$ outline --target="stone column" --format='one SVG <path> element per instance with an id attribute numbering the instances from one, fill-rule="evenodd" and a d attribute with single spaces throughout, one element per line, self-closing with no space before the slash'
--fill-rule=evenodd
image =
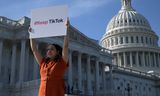
<path id="1" fill-rule="evenodd" d="M 137 43 L 136 40 L 137 39 L 136 36 L 133 36 L 134 43 Z"/>
<path id="2" fill-rule="evenodd" d="M 69 53 L 69 65 L 68 72 L 69 70 L 68 79 L 69 85 L 70 87 L 74 85 L 73 84 L 72 77 L 73 79 L 72 74 L 72 50 L 70 50 Z"/>
<path id="3" fill-rule="evenodd" d="M 146 53 L 142 52 L 142 66 L 145 66 L 145 55 L 144 54 Z"/>
<path id="4" fill-rule="evenodd" d="M 124 35 L 123 39 L 123 43 L 126 44 L 126 39 Z"/>
<path id="5" fill-rule="evenodd" d="M 25 77 L 24 75 L 24 81 L 29 81 L 29 75 L 31 75 L 32 73 L 29 74 L 30 70 L 29 71 L 30 68 L 28 67 L 32 67 L 34 66 L 30 66 L 29 61 L 30 61 L 29 58 L 30 57 L 29 54 L 29 48 L 27 47 L 25 51 L 25 60 L 24 64 L 25 62 L 24 67 L 25 68 L 24 71 L 25 69 L 24 73 Z"/>
<path id="6" fill-rule="evenodd" d="M 139 64 L 139 55 L 137 50 L 136 55 L 136 65 L 138 68 Z"/>
<path id="7" fill-rule="evenodd" d="M 87 74 L 87 84 L 88 94 L 91 95 L 91 89 L 92 91 L 91 86 L 91 69 L 90 56 L 88 56 L 87 61 L 87 71 L 88 69 Z"/>
<path id="8" fill-rule="evenodd" d="M 118 37 L 118 45 L 120 45 L 120 37 Z"/>
<path id="9" fill-rule="evenodd" d="M 151 54 L 152 53 L 148 52 L 149 58 L 148 57 L 149 62 L 148 63 L 149 67 L 151 67 Z"/>
<path id="10" fill-rule="evenodd" d="M 147 52 L 145 54 L 146 56 L 145 57 L 147 68 L 149 65 L 149 61 L 148 63 L 149 59 L 149 53 Z"/>
<path id="11" fill-rule="evenodd" d="M 117 58 L 115 54 L 117 53 L 113 54 L 113 64 L 116 65 L 117 63 L 116 62 L 116 58 Z"/>
<path id="12" fill-rule="evenodd" d="M 158 52 L 158 67 L 160 67 L 160 54 Z"/>
<path id="13" fill-rule="evenodd" d="M 21 43 L 21 48 L 20 61 L 20 68 L 19 77 L 19 81 L 21 84 L 24 80 L 24 76 L 25 64 L 25 54 L 26 44 L 26 40 L 22 40 Z"/>
<path id="14" fill-rule="evenodd" d="M 128 43 L 131 43 L 131 36 L 128 36 Z"/>
<path id="15" fill-rule="evenodd" d="M 82 77 L 81 64 L 81 55 L 82 55 L 79 51 L 78 56 L 78 78 L 79 76 L 78 81 L 78 89 L 81 90 L 82 90 Z"/>
<path id="16" fill-rule="evenodd" d="M 103 66 L 102 74 L 103 78 L 103 91 L 105 95 L 106 89 L 106 83 L 105 76 L 106 78 L 105 73 L 105 65 L 104 62 L 102 66 Z"/>
<path id="17" fill-rule="evenodd" d="M 17 57 L 16 52 L 17 48 L 15 47 L 17 47 L 15 42 L 12 43 L 14 43 L 12 47 L 12 51 L 11 64 L 11 77 L 10 84 L 14 84 L 15 80 L 15 75 L 16 69 L 15 71 L 16 63 L 16 55 Z"/>
<path id="18" fill-rule="evenodd" d="M 117 53 L 115 53 L 116 55 L 116 60 L 114 61 L 116 61 L 115 65 L 118 65 L 118 57 Z"/>
<path id="19" fill-rule="evenodd" d="M 118 57 L 117 55 L 118 59 L 118 66 L 121 66 L 121 62 L 120 53 L 117 53 Z"/>
<path id="20" fill-rule="evenodd" d="M 116 53 L 117 61 L 116 60 L 116 65 L 119 65 L 119 57 L 118 53 Z"/>
<path id="21" fill-rule="evenodd" d="M 100 60 L 96 59 L 96 89 L 98 93 L 99 89 L 99 84 L 100 86 L 99 81 L 99 61 Z"/>
<path id="22" fill-rule="evenodd" d="M 130 52 L 130 67 L 134 66 L 133 65 L 133 63 L 132 52 Z"/>
<path id="23" fill-rule="evenodd" d="M 153 67 L 155 67 L 156 66 L 158 62 L 156 60 L 155 51 L 153 54 L 154 62 Z"/>
<path id="24" fill-rule="evenodd" d="M 126 53 L 124 51 L 123 55 L 124 63 L 124 67 L 126 67 Z"/>
<path id="25" fill-rule="evenodd" d="M 38 79 L 39 70 L 39 66 L 37 61 L 35 57 L 34 56 L 33 54 L 33 63 L 34 61 L 33 66 L 33 79 Z M 36 46 L 38 50 L 38 46 L 39 46 L 37 42 L 37 46 Z"/>
<path id="26" fill-rule="evenodd" d="M 0 39 L 0 75 L 1 73 L 2 62 L 2 58 L 3 48 L 3 40 Z M 1 77 L 0 80 L 1 82 Z"/>

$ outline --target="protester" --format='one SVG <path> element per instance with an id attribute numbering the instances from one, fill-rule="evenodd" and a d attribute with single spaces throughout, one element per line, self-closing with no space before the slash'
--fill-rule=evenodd
<path id="1" fill-rule="evenodd" d="M 64 36 L 64 40 L 63 49 L 60 45 L 56 44 L 49 44 L 46 49 L 46 56 L 43 57 L 40 53 L 36 47 L 36 43 L 35 39 L 30 38 L 30 45 L 35 58 L 37 61 L 40 67 L 40 74 L 41 78 L 39 90 L 39 96 L 64 96 L 64 90 L 65 92 L 64 86 L 65 88 L 64 81 L 63 77 L 64 79 L 65 70 L 67 69 L 68 57 L 68 46 L 69 40 L 68 31 L 69 25 L 69 21 L 68 18 L 66 24 L 67 32 L 65 38 Z M 32 32 L 32 28 L 29 28 L 28 32 Z"/>

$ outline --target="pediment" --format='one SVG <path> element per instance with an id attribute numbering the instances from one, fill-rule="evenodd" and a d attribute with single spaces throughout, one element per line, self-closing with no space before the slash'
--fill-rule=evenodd
<path id="1" fill-rule="evenodd" d="M 96 47 L 100 47 L 99 43 L 98 45 L 98 40 L 95 40 L 88 37 L 78 30 L 72 26 L 69 28 L 69 33 L 70 31 L 69 35 L 71 39 L 80 43 L 87 45 Z"/>

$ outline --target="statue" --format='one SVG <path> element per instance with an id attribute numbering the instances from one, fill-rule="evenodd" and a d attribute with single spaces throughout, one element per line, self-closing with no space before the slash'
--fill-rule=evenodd
<path id="1" fill-rule="evenodd" d="M 123 6 L 129 6 L 131 4 L 131 0 L 123 0 Z"/>

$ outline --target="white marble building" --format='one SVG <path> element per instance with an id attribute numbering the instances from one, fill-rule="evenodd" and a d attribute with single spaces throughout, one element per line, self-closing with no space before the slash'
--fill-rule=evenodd
<path id="1" fill-rule="evenodd" d="M 11 20 L 5 17 L 0 17 L 0 96 L 38 96 L 39 80 L 40 79 L 39 72 L 39 67 L 33 56 L 32 52 L 31 51 L 28 37 L 29 35 L 27 31 L 30 23 L 30 19 L 26 17 L 24 17 L 21 19 L 17 21 Z M 72 87 L 74 92 L 78 91 L 77 90 L 81 92 L 81 94 L 90 95 L 95 94 L 100 95 L 104 94 L 106 88 L 105 83 L 105 72 L 104 70 L 106 65 L 108 65 L 112 64 L 112 56 L 109 51 L 101 47 L 97 42 L 97 41 L 89 38 L 72 26 L 69 29 L 70 33 L 69 58 L 69 67 L 66 73 L 65 78 L 67 88 L 69 85 L 71 90 Z M 63 37 L 49 37 L 51 38 L 37 39 L 38 44 L 38 48 L 41 52 L 44 56 L 45 54 L 45 48 L 47 43 L 57 43 L 61 45 L 63 45 Z"/>
<path id="2" fill-rule="evenodd" d="M 156 34 L 152 29 L 149 23 L 145 17 L 132 8 L 131 1 L 132 0 L 121 0 L 122 6 L 118 13 L 112 18 L 107 26 L 106 31 L 100 42 L 101 46 L 107 49 L 111 50 L 113 57 L 113 65 L 115 66 L 108 66 L 110 67 L 106 75 L 107 88 L 108 92 L 107 91 L 108 96 L 160 96 L 159 94 L 160 86 L 159 84 L 160 80 L 160 48 L 158 45 L 158 41 L 159 37 Z"/>
<path id="3" fill-rule="evenodd" d="M 151 27 L 146 18 L 132 8 L 131 4 L 131 0 L 122 0 L 122 7 L 118 14 L 112 18 L 107 27 L 106 32 L 101 40 L 101 47 L 97 42 L 97 41 L 89 38 L 72 26 L 69 28 L 70 34 L 69 59 L 69 67 L 65 75 L 66 85 L 72 87 L 75 93 L 78 89 L 82 94 L 89 96 L 143 96 L 159 96 L 160 92 L 160 79 L 159 75 L 160 61 L 160 48 L 158 45 L 158 37 Z M 0 96 L 38 96 L 39 78 L 40 80 L 39 72 L 39 68 L 37 63 L 34 58 L 30 48 L 27 31 L 30 23 L 30 18 L 24 17 L 17 21 L 11 20 L 5 17 L 0 17 Z M 51 38 L 37 39 L 38 44 L 38 48 L 44 56 L 45 47 L 47 43 L 57 43 L 63 46 L 63 37 L 49 37 Z"/>

